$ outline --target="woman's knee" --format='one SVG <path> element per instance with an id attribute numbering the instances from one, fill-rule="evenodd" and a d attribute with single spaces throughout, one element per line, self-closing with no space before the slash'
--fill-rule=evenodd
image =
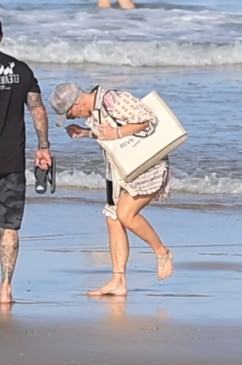
<path id="1" fill-rule="evenodd" d="M 120 232 L 122 232 L 125 227 L 119 220 L 120 219 L 113 220 L 112 218 L 108 217 L 106 219 L 106 223 L 109 234 L 116 236 L 120 234 Z"/>
<path id="2" fill-rule="evenodd" d="M 115 227 L 116 224 L 116 220 L 115 220 L 110 217 L 106 217 L 106 224 L 108 227 L 109 228 Z"/>
<path id="3" fill-rule="evenodd" d="M 120 208 L 121 209 L 117 209 L 117 212 L 116 212 L 118 220 L 124 227 L 128 228 L 132 225 L 133 215 L 129 212 Z"/>

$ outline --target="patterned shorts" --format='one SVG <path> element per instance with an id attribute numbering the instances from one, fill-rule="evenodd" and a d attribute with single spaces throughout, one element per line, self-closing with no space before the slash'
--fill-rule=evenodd
<path id="1" fill-rule="evenodd" d="M 25 172 L 19 172 L 21 173 L 0 174 L 0 228 L 16 230 L 20 229 L 24 211 L 25 200 L 26 184 Z"/>

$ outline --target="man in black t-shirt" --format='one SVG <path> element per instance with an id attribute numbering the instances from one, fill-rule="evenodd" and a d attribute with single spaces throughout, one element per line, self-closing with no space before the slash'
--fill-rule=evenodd
<path id="1" fill-rule="evenodd" d="M 0 258 L 2 273 L 2 279 L 0 287 L 0 303 L 5 303 L 9 304 L 13 302 L 12 293 L 11 282 L 17 258 L 19 245 L 19 239 L 18 230 L 20 229 L 24 210 L 26 185 L 25 174 L 25 132 L 24 109 L 26 103 L 32 117 L 38 140 L 38 148 L 35 154 L 35 165 L 46 171 L 51 164 L 51 158 L 49 149 L 48 132 L 48 122 L 45 108 L 42 101 L 40 93 L 40 89 L 32 71 L 28 65 L 6 54 L 0 52 Z M 3 36 L 1 20 L 0 22 L 0 43 Z"/>

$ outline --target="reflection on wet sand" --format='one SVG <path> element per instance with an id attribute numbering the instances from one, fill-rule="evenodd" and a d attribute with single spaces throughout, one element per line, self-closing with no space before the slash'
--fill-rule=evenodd
<path id="1" fill-rule="evenodd" d="M 113 321 L 119 321 L 126 324 L 134 322 L 136 317 L 135 315 L 131 315 L 127 313 L 127 306 L 128 300 L 129 300 L 127 296 L 120 296 L 104 295 L 106 296 L 101 296 L 89 297 L 90 300 L 98 302 L 105 303 L 108 308 L 109 317 L 108 318 Z M 155 315 L 151 316 L 157 320 L 166 320 L 170 317 L 169 314 L 164 311 L 159 310 Z M 146 316 L 144 317 L 148 317 L 150 316 Z M 138 315 L 137 318 L 139 318 Z"/>
<path id="2" fill-rule="evenodd" d="M 3 322 L 5 322 L 11 320 L 12 316 L 12 311 L 13 303 L 0 303 L 0 323 Z"/>
<path id="3" fill-rule="evenodd" d="M 120 296 L 104 295 L 106 296 L 102 296 L 90 297 L 90 300 L 95 300 L 104 303 L 108 306 L 110 313 L 111 320 L 112 319 L 117 319 L 115 320 L 123 319 L 126 315 L 126 311 L 127 297 L 125 296 Z"/>

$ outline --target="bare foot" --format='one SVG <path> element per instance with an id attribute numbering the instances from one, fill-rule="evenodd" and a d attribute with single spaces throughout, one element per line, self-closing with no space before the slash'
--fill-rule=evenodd
<path id="1" fill-rule="evenodd" d="M 173 266 L 173 262 L 174 254 L 170 251 L 169 251 L 166 253 L 161 255 L 157 255 L 157 261 L 158 267 L 157 271 L 158 279 L 159 280 L 165 279 L 172 275 L 174 269 Z"/>
<path id="2" fill-rule="evenodd" d="M 7 283 L 3 283 L 1 284 L 0 297 L 0 303 L 3 304 L 10 304 L 14 302 L 13 298 L 12 297 L 11 285 Z"/>
<path id="3" fill-rule="evenodd" d="M 119 296 L 123 296 L 127 295 L 127 289 L 126 284 L 125 277 L 124 273 L 113 273 L 113 277 L 112 280 L 99 289 L 94 291 L 89 291 L 86 293 L 90 296 L 97 296 L 108 295 Z"/>

